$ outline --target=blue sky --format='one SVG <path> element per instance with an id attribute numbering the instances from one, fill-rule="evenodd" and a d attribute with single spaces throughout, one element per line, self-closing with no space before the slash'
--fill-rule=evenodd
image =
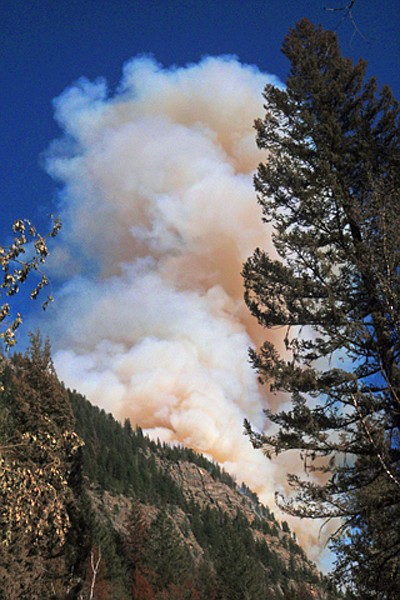
<path id="1" fill-rule="evenodd" d="M 53 118 L 52 99 L 57 96 L 69 85 L 82 76 L 92 79 L 101 76 L 106 78 L 111 89 L 119 82 L 124 62 L 139 54 L 150 54 L 165 66 L 180 65 L 197 61 L 205 55 L 235 54 L 243 62 L 257 65 L 261 70 L 274 73 L 284 80 L 289 65 L 280 52 L 282 40 L 288 29 L 298 19 L 306 15 L 311 21 L 333 28 L 340 23 L 342 12 L 324 12 L 324 6 L 339 7 L 346 3 L 336 0 L 251 0 L 116 0 L 3 0 L 1 4 L 1 75 L 0 98 L 1 111 L 0 154 L 2 177 L 0 234 L 3 235 L 15 217 L 28 216 L 40 224 L 54 210 L 55 184 L 41 167 L 40 155 L 60 132 Z M 352 39 L 353 28 L 348 19 L 338 29 L 343 52 L 356 59 L 361 55 L 369 61 L 370 73 L 377 76 L 380 83 L 388 83 L 399 97 L 400 87 L 398 73 L 400 49 L 399 23 L 400 5 L 397 0 L 388 0 L 383 3 L 373 0 L 358 0 L 353 10 L 354 17 L 366 40 L 357 35 Z"/>

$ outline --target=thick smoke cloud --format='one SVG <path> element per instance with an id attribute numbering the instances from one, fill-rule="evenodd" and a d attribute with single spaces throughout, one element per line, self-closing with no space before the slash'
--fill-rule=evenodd
<path id="1" fill-rule="evenodd" d="M 65 133 L 62 139 L 54 142 L 47 156 L 47 170 L 63 184 L 61 207 L 64 240 L 53 255 L 53 265 L 67 280 L 58 296 L 51 336 L 59 342 L 55 359 L 58 372 L 67 385 L 86 394 L 92 402 L 112 412 L 119 420 L 128 417 L 152 435 L 168 441 L 183 443 L 210 456 L 258 492 L 262 500 L 272 505 L 274 491 L 284 487 L 284 470 L 254 451 L 241 431 L 244 416 L 263 429 L 264 390 L 259 389 L 247 355 L 248 346 L 258 344 L 264 337 L 242 302 L 241 265 L 257 246 L 270 247 L 270 238 L 260 214 L 252 184 L 253 172 L 262 156 L 256 146 L 252 122 L 263 113 L 261 92 L 266 83 L 277 80 L 231 58 L 209 58 L 196 65 L 166 70 L 148 58 L 139 58 L 127 63 L 120 87 L 110 95 L 104 81 L 80 81 L 55 101 L 56 118 Z M 316 543 L 318 533 L 310 537 L 311 544 Z"/>

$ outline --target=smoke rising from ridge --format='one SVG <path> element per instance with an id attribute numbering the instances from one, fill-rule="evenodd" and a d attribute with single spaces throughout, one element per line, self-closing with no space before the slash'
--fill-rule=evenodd
<path id="1" fill-rule="evenodd" d="M 243 304 L 242 264 L 256 247 L 271 247 L 270 236 L 261 218 L 252 183 L 254 169 L 264 157 L 256 147 L 253 123 L 262 113 L 262 90 L 267 82 L 278 83 L 276 79 L 232 58 L 210 58 L 184 68 L 164 69 L 146 57 L 128 62 L 119 89 L 110 97 L 104 80 L 78 82 L 55 101 L 56 118 L 65 136 L 52 144 L 47 156 L 47 171 L 62 183 L 61 216 L 64 224 L 62 239 L 52 257 L 52 264 L 67 280 L 57 298 L 51 331 L 58 344 L 55 360 L 58 373 L 67 385 L 84 393 L 91 401 L 122 419 L 127 417 L 144 428 L 151 436 L 188 445 L 220 462 L 224 468 L 249 484 L 268 505 L 273 505 L 274 491 L 285 488 L 285 471 L 254 450 L 242 433 L 243 417 L 247 417 L 256 427 L 263 428 L 264 391 L 259 389 L 247 356 L 247 347 L 259 344 L 265 337 Z M 310 545 L 317 543 L 318 532 L 306 525 Z"/>

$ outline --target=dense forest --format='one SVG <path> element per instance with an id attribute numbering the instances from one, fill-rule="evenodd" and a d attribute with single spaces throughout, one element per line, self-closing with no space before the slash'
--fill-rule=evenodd
<path id="1" fill-rule="evenodd" d="M 75 391 L 66 390 L 55 373 L 48 344 L 35 335 L 27 352 L 6 361 L 2 376 L 1 441 L 3 452 L 0 475 L 2 482 L 1 526 L 0 597 L 9 600 L 21 598 L 171 599 L 215 600 L 268 599 L 333 599 L 341 597 L 307 558 L 286 522 L 280 524 L 271 512 L 245 484 L 237 485 L 233 478 L 216 464 L 190 449 L 162 444 L 145 436 L 140 428 L 133 429 L 129 421 L 121 424 Z"/>

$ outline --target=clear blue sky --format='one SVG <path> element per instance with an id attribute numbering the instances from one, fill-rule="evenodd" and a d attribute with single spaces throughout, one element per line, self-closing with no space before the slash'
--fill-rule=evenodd
<path id="1" fill-rule="evenodd" d="M 1 78 L 0 93 L 1 115 L 0 149 L 1 155 L 1 214 L 0 235 L 4 235 L 13 219 L 18 216 L 28 216 L 40 223 L 54 208 L 55 185 L 40 166 L 40 155 L 59 133 L 53 118 L 52 99 L 81 75 L 91 79 L 104 75 L 111 88 L 118 83 L 123 63 L 128 59 L 141 53 L 150 53 L 165 66 L 197 61 L 204 55 L 236 54 L 242 62 L 256 64 L 260 69 L 275 73 L 284 80 L 289 66 L 280 52 L 282 40 L 289 27 L 303 16 L 332 29 L 339 24 L 343 13 L 324 11 L 325 6 L 342 7 L 346 0 L 214 0 L 37 0 L 2 0 L 0 18 L 1 40 Z M 380 83 L 388 83 L 399 98 L 400 8 L 399 0 L 357 0 L 352 13 L 366 41 L 356 34 L 352 40 L 352 26 L 348 19 L 338 29 L 343 53 L 356 59 L 361 56 L 368 60 L 371 73 L 377 76 Z"/>

